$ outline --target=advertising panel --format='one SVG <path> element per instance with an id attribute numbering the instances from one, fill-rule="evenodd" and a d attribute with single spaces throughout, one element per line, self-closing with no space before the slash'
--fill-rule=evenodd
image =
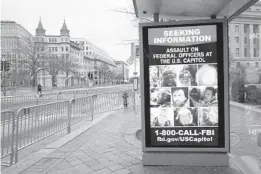
<path id="1" fill-rule="evenodd" d="M 153 27 L 144 27 L 143 30 L 144 79 L 145 113 L 145 127 L 146 147 L 199 148 L 225 148 L 225 137 L 224 122 L 225 118 L 224 105 L 224 70 L 223 63 L 224 59 L 223 40 L 223 27 L 222 23 L 208 23 L 206 24 L 165 26 Z"/>

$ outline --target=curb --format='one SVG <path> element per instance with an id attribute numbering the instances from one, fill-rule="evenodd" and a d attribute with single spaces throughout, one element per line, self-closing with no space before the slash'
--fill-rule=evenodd
<path id="1" fill-rule="evenodd" d="M 256 112 L 261 113 L 261 107 L 260 109 L 256 107 L 251 106 L 236 102 L 232 101 L 230 101 L 230 104 L 236 107 L 238 107 L 244 109 L 250 110 Z"/>
<path id="2" fill-rule="evenodd" d="M 112 114 L 118 111 L 119 110 L 113 110 L 115 111 L 110 111 L 103 114 L 98 118 L 94 120 L 89 124 L 81 127 L 67 135 L 66 135 L 55 142 L 52 143 L 48 145 L 44 148 L 31 155 L 26 158 L 22 160 L 16 164 L 5 170 L 0 173 L 5 174 L 16 174 L 21 173 L 27 169 L 32 166 L 41 159 L 48 156 L 50 154 L 61 147 L 74 139 L 89 129 L 94 126 L 107 117 Z"/>

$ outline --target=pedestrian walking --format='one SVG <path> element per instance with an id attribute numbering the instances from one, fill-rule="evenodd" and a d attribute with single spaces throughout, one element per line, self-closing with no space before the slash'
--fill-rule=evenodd
<path id="1" fill-rule="evenodd" d="M 39 83 L 37 89 L 37 94 L 41 93 L 40 94 L 41 97 L 42 95 L 42 87 Z"/>

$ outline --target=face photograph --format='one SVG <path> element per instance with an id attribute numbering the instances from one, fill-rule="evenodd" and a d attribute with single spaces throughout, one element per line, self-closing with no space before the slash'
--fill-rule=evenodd
<path id="1" fill-rule="evenodd" d="M 150 87 L 152 88 L 156 88 L 160 86 L 159 73 L 159 66 L 150 66 L 149 69 L 150 83 Z"/>
<path id="2" fill-rule="evenodd" d="M 150 91 L 150 103 L 151 107 L 170 107 L 171 105 L 171 90 L 167 88 L 151 88 Z"/>
<path id="3" fill-rule="evenodd" d="M 196 80 L 196 79 L 197 65 L 183 65 L 181 66 L 180 67 L 179 72 L 178 85 L 179 87 L 190 86 L 195 86 L 197 85 Z"/>
<path id="4" fill-rule="evenodd" d="M 151 127 L 173 127 L 174 125 L 174 118 L 173 114 L 172 109 L 168 108 L 151 108 Z"/>
<path id="5" fill-rule="evenodd" d="M 186 106 L 187 107 L 189 106 L 188 93 L 188 88 L 173 88 L 171 89 L 172 99 L 172 105 L 175 107 L 182 107 Z"/>
<path id="6" fill-rule="evenodd" d="M 196 108 L 188 108 L 182 107 L 184 108 L 176 108 L 174 111 L 174 126 L 197 126 L 198 124 L 198 112 Z"/>
<path id="7" fill-rule="evenodd" d="M 214 106 L 218 104 L 217 101 L 217 88 L 211 87 L 191 87 L 189 93 L 190 107 L 201 107 Z"/>
<path id="8" fill-rule="evenodd" d="M 201 126 L 218 126 L 218 108 L 216 107 L 210 107 L 206 108 L 201 108 L 199 113 L 200 125 Z"/>
<path id="9" fill-rule="evenodd" d="M 177 85 L 177 81 L 176 83 L 177 77 L 176 70 L 175 66 L 161 66 L 161 77 L 162 77 L 161 81 L 162 87 L 176 87 Z"/>
<path id="10" fill-rule="evenodd" d="M 217 68 L 216 64 L 210 64 L 206 65 L 199 65 L 197 74 L 196 75 L 196 80 L 198 84 L 198 86 L 217 86 L 218 82 L 218 75 Z"/>

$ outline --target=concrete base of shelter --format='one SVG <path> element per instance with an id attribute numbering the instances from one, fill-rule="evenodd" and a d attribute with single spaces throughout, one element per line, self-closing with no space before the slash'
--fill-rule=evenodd
<path id="1" fill-rule="evenodd" d="M 143 164 L 143 165 L 154 166 L 182 166 L 211 166 L 228 167 L 229 165 L 229 157 L 227 153 L 176 153 L 170 152 L 166 153 L 154 152 L 143 152 L 142 158 Z"/>

